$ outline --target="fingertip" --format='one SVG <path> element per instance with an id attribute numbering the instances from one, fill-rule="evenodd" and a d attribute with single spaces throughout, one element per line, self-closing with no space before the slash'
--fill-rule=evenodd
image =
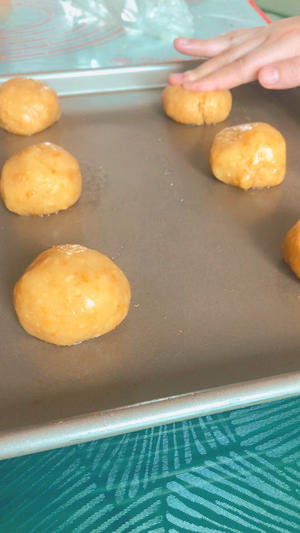
<path id="1" fill-rule="evenodd" d="M 258 80 L 261 85 L 266 88 L 271 88 L 276 86 L 279 81 L 279 77 L 280 78 L 278 69 L 273 66 L 266 66 L 261 69 L 258 74 Z"/>
<path id="2" fill-rule="evenodd" d="M 170 74 L 168 77 L 168 81 L 169 85 L 181 85 L 183 80 L 183 75 L 179 73 L 174 73 L 176 74 Z"/>
<path id="3" fill-rule="evenodd" d="M 183 48 L 189 45 L 190 41 L 191 40 L 181 37 L 177 37 L 173 42 L 175 48 L 178 49 Z"/>

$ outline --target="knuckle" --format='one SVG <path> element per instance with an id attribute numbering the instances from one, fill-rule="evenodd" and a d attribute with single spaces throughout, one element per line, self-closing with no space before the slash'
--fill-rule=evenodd
<path id="1" fill-rule="evenodd" d="M 245 57 L 239 57 L 234 63 L 234 67 L 237 71 L 239 75 L 244 81 L 245 78 L 246 80 L 249 75 L 249 66 L 248 62 Z"/>

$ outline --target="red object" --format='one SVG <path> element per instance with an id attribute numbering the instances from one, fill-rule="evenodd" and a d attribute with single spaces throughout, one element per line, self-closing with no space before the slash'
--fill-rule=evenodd
<path id="1" fill-rule="evenodd" d="M 248 0 L 249 4 L 256 10 L 263 19 L 263 20 L 269 24 L 271 23 L 271 21 L 267 15 L 257 6 L 254 0 Z"/>

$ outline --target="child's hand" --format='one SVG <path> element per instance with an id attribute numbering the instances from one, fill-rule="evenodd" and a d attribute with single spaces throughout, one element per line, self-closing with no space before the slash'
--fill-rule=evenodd
<path id="1" fill-rule="evenodd" d="M 300 85 L 300 15 L 273 23 L 268 26 L 237 30 L 218 37 L 205 40 L 177 38 L 174 42 L 175 48 L 180 52 L 191 56 L 212 58 L 193 70 L 180 74 L 173 74 L 169 76 L 169 84 L 174 85 L 181 85 L 190 90 L 220 90 L 227 89 L 256 80 L 265 88 L 274 89 L 286 89 Z"/>

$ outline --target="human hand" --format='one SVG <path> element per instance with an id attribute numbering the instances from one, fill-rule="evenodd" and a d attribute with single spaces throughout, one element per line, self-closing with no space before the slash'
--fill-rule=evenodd
<path id="1" fill-rule="evenodd" d="M 180 74 L 170 74 L 169 79 L 170 85 L 183 85 L 185 89 L 205 91 L 229 89 L 239 85 L 253 81 L 257 79 L 263 87 L 271 89 L 286 89 L 300 85 L 300 15 L 275 22 L 267 26 L 244 29 L 240 29 L 208 40 L 177 38 L 174 42 L 175 48 L 180 52 L 190 56 L 211 58 L 194 69 Z"/>

